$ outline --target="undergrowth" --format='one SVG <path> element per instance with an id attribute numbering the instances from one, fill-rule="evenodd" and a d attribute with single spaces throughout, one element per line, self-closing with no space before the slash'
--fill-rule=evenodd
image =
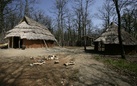
<path id="1" fill-rule="evenodd" d="M 135 83 L 133 84 L 137 84 L 136 79 L 137 81 L 137 63 L 126 60 L 119 58 L 113 58 L 109 57 L 109 59 L 107 56 L 107 58 L 100 56 L 95 56 L 95 59 L 104 63 L 105 65 L 106 63 L 106 66 L 111 68 L 111 69 L 116 71 L 118 73 L 128 76 L 133 80 L 131 81 Z"/>

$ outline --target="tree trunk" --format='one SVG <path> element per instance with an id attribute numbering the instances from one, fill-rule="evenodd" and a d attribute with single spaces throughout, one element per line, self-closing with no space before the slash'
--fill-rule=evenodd
<path id="1" fill-rule="evenodd" d="M 1 34 L 4 27 L 3 28 L 4 25 L 4 21 L 3 23 L 4 20 L 3 15 L 3 11 L 1 9 L 0 12 L 1 10 L 0 15 L 0 32 Z"/>
<path id="2" fill-rule="evenodd" d="M 1 0 L 0 3 L 0 31 L 1 37 L 1 41 L 3 41 L 3 38 L 5 34 L 4 23 L 4 13 L 3 15 L 4 9 L 8 3 L 9 3 L 13 0 Z"/>
<path id="3" fill-rule="evenodd" d="M 0 37 L 0 42 L 3 42 L 4 34 L 5 34 L 4 31 L 4 13 L 3 15 L 4 7 L 5 5 L 0 4 L 1 5 L 0 8 L 0 33 L 1 39 Z"/>
<path id="4" fill-rule="evenodd" d="M 3 1 L 1 4 L 0 2 L 0 32 L 1 34 L 4 27 L 4 20 L 3 16 L 4 14 L 3 13 L 5 6 Z"/>
<path id="5" fill-rule="evenodd" d="M 121 50 L 121 55 L 122 59 L 125 59 L 125 54 L 124 47 L 122 42 L 121 31 L 121 19 L 120 12 L 118 4 L 118 0 L 113 0 L 113 1 L 115 5 L 118 18 L 118 37 Z"/>

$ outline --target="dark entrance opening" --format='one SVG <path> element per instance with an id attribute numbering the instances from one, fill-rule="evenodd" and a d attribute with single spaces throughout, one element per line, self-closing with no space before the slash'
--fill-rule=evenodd
<path id="1" fill-rule="evenodd" d="M 20 38 L 18 37 L 14 37 L 13 40 L 14 38 L 13 44 L 13 48 L 19 48 L 19 42 Z"/>
<path id="2" fill-rule="evenodd" d="M 14 37 L 13 40 L 13 48 L 22 48 L 23 42 L 22 38 L 21 40 L 20 37 Z"/>

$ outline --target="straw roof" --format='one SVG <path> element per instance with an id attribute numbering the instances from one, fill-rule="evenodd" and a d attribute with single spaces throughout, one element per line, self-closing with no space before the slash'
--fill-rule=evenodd
<path id="1" fill-rule="evenodd" d="M 4 38 L 15 37 L 20 37 L 21 39 L 36 40 L 47 40 L 56 41 L 55 37 L 51 34 L 51 33 L 45 26 L 40 24 L 37 22 L 31 19 L 26 16 L 19 22 L 19 24 L 12 29 L 8 31 L 6 37 Z"/>
<path id="2" fill-rule="evenodd" d="M 102 35 L 96 39 L 95 42 L 100 42 L 101 41 L 105 44 L 119 44 L 118 35 L 118 26 L 113 23 L 111 23 L 104 33 L 100 34 Z M 121 29 L 121 35 L 123 42 L 124 45 L 137 45 L 137 42 L 135 38 L 133 37 L 127 32 L 123 29 Z"/>

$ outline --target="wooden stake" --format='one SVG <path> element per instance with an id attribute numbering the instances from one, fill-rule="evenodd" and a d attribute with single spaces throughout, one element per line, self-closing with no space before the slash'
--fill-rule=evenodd
<path id="1" fill-rule="evenodd" d="M 20 47 L 20 37 L 19 39 L 19 49 Z"/>
<path id="2" fill-rule="evenodd" d="M 43 40 L 46 48 L 48 48 L 47 44 L 46 44 L 45 40 Z"/>
<path id="3" fill-rule="evenodd" d="M 12 49 L 13 47 L 13 42 L 14 40 L 12 36 L 12 38 Z"/>
<path id="4" fill-rule="evenodd" d="M 10 38 L 8 38 L 8 48 L 10 48 Z"/>

